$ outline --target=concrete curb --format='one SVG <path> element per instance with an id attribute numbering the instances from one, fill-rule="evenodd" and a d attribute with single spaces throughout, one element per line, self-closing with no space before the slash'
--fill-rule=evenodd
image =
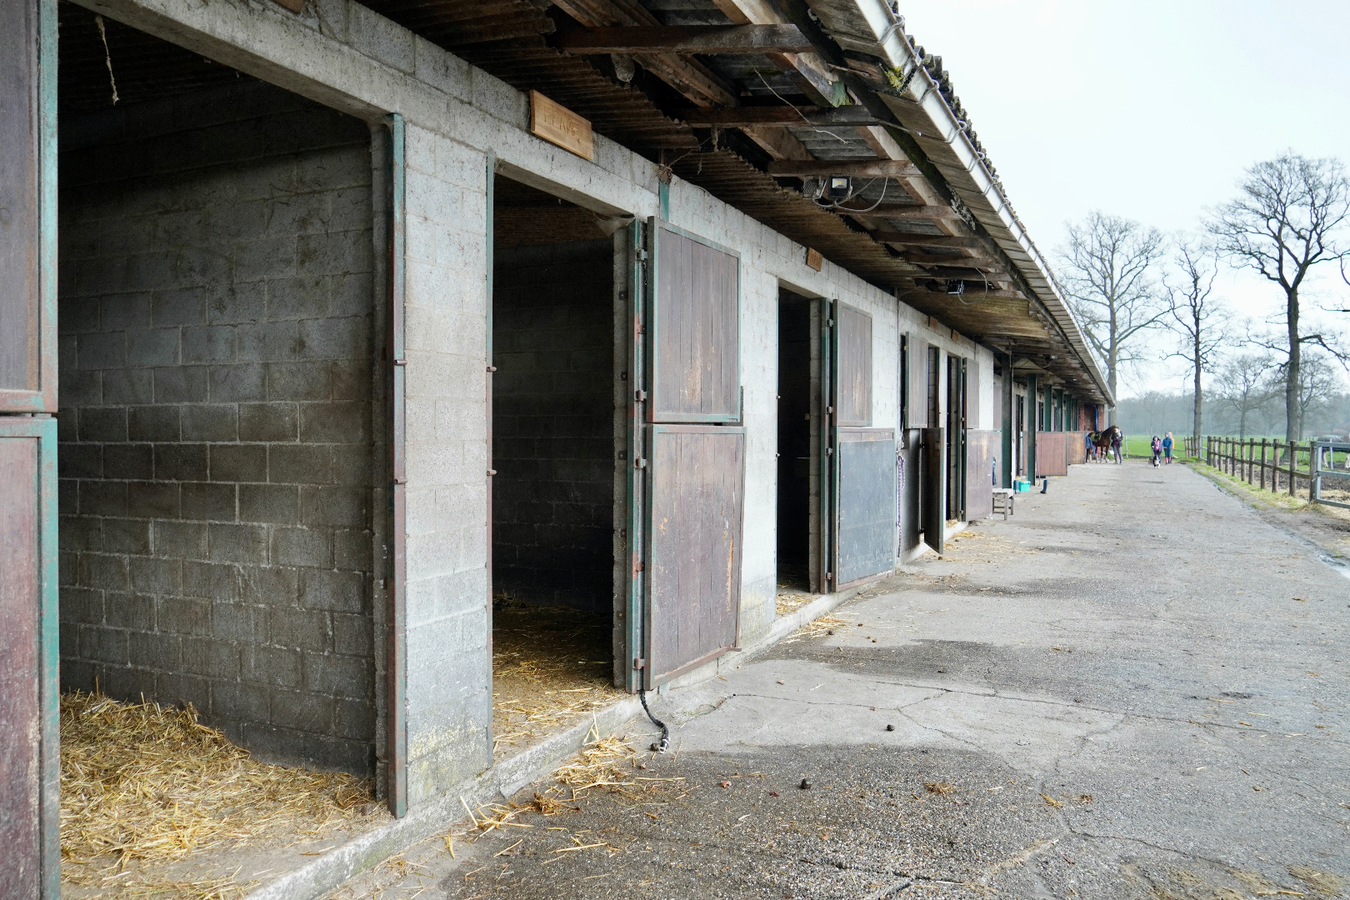
<path id="1" fill-rule="evenodd" d="M 585 746 L 592 730 L 605 737 L 642 713 L 641 702 L 635 696 L 624 698 L 595 713 L 591 721 L 582 722 L 494 766 L 463 785 L 411 810 L 405 817 L 355 837 L 249 893 L 244 900 L 318 900 L 365 870 L 464 819 L 464 809 L 497 802 L 553 771 L 565 759 Z M 663 691 L 679 691 L 672 713 L 683 718 L 708 701 L 707 693 L 681 690 L 708 683 L 723 671 L 729 671 L 747 663 L 811 621 L 824 616 L 872 584 L 820 597 L 789 614 L 778 618 L 768 630 L 744 646 L 672 681 Z"/>

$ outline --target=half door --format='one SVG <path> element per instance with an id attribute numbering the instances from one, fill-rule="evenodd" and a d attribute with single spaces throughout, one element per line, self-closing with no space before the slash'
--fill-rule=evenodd
<path id="1" fill-rule="evenodd" d="M 827 560 L 822 569 L 827 572 L 828 590 L 838 590 L 887 576 L 894 571 L 898 516 L 895 430 L 872 428 L 873 337 L 872 318 L 866 313 L 836 301 L 830 303 L 823 319 L 826 377 L 822 379 L 828 427 L 825 457 L 828 477 L 826 536 Z"/>
<path id="2" fill-rule="evenodd" d="M 636 469 L 646 468 L 641 495 L 632 499 L 643 508 L 644 535 L 636 544 L 644 558 L 634 561 L 635 599 L 640 599 L 643 655 L 633 661 L 639 685 L 649 690 L 736 647 L 739 618 L 746 434 L 742 423 L 742 396 L 739 368 L 740 257 L 733 251 L 654 218 L 647 223 L 645 302 L 635 304 L 639 326 L 634 342 L 642 348 L 633 371 L 646 371 L 646 388 L 634 386 L 635 415 L 647 422 L 641 446 L 634 449 Z"/>

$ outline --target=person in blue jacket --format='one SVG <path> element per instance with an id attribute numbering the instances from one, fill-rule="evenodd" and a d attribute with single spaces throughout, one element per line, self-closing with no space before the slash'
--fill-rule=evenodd
<path id="1" fill-rule="evenodd" d="M 1170 464 L 1172 460 L 1174 441 L 1171 431 L 1168 431 L 1162 441 L 1162 447 L 1165 464 Z"/>

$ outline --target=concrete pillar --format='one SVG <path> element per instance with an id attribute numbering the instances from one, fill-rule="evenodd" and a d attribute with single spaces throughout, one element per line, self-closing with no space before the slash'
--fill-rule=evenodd
<path id="1" fill-rule="evenodd" d="M 1027 464 L 1028 478 L 1034 482 L 1036 475 L 1036 435 L 1040 427 L 1039 399 L 1038 378 L 1034 374 L 1027 377 L 1027 402 L 1028 406 L 1026 420 Z"/>

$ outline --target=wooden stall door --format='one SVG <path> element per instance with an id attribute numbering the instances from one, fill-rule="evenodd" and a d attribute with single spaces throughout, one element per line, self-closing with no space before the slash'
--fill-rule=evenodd
<path id="1" fill-rule="evenodd" d="M 945 500 L 944 496 L 946 463 L 946 445 L 944 429 L 937 427 L 923 429 L 926 460 L 923 476 L 923 520 L 924 542 L 940 555 L 944 549 L 945 519 Z"/>
<path id="2" fill-rule="evenodd" d="M 741 424 L 741 390 L 739 374 L 739 257 L 733 252 L 654 218 L 647 225 L 647 288 L 638 338 L 645 360 L 647 389 L 635 384 L 635 414 L 647 422 L 640 457 L 635 447 L 635 466 L 647 469 L 642 498 L 645 539 L 639 545 L 644 557 L 633 562 L 643 627 L 643 657 L 633 661 L 642 687 L 649 690 L 734 648 L 738 639 L 746 434 Z"/>
<path id="3" fill-rule="evenodd" d="M 830 349 L 824 356 L 828 375 L 823 381 L 828 422 L 826 451 L 828 490 L 825 554 L 822 570 L 828 573 L 826 590 L 836 590 L 885 577 L 894 571 L 898 512 L 894 429 L 872 429 L 873 328 L 871 315 L 833 300 L 824 321 L 824 345 Z"/>
<path id="4" fill-rule="evenodd" d="M 1067 476 L 1066 441 L 1066 434 L 1061 432 L 1037 431 L 1036 436 L 1036 476 Z"/>
<path id="5" fill-rule="evenodd" d="M 56 389 L 56 5 L 54 0 L 22 0 L 0 3 L 0 898 L 26 900 L 59 897 L 59 837 L 56 513 Z"/>
<path id="6" fill-rule="evenodd" d="M 972 429 L 967 432 L 966 451 L 967 456 L 966 477 L 966 515 L 968 521 L 975 521 L 989 517 L 993 509 L 994 462 L 1001 446 L 1002 438 L 1001 431 L 979 430 Z"/>

